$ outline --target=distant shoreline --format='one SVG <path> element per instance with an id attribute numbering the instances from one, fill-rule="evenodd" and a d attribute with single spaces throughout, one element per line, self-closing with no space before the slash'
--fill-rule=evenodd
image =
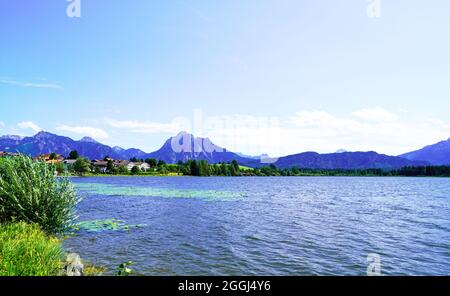
<path id="1" fill-rule="evenodd" d="M 172 178 L 218 178 L 275 178 L 311 178 L 315 177 L 320 178 L 334 178 L 332 177 L 341 178 L 347 177 L 350 178 L 438 178 L 445 179 L 450 178 L 450 176 L 394 176 L 388 176 L 366 175 L 357 176 L 355 175 L 318 175 L 309 175 L 287 176 L 201 176 L 181 175 L 175 176 L 177 175 L 107 175 L 100 174 L 102 175 L 94 175 L 78 176 L 76 175 L 60 176 L 57 177 L 80 178 L 100 178 L 117 177 L 140 178 L 155 178 L 159 177 Z"/>

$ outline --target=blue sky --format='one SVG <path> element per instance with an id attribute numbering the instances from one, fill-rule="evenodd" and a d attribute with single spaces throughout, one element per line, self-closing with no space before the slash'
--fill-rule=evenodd
<path id="1" fill-rule="evenodd" d="M 81 0 L 81 18 L 69 18 L 66 14 L 67 2 L 63 0 L 15 1 L 0 0 L 0 134 L 32 135 L 41 129 L 79 139 L 87 134 L 106 144 L 140 148 L 149 151 L 157 149 L 165 139 L 181 129 L 205 136 L 232 150 L 250 154 L 269 153 L 275 156 L 305 151 L 332 152 L 338 149 L 357 150 L 374 150 L 389 154 L 398 154 L 450 137 L 449 117 L 450 103 L 450 41 L 448 37 L 450 2 L 442 0 L 424 1 L 399 0 L 393 1 L 381 0 L 381 15 L 377 18 L 368 17 L 368 0 L 255 0 L 199 1 L 189 0 L 155 1 Z"/>

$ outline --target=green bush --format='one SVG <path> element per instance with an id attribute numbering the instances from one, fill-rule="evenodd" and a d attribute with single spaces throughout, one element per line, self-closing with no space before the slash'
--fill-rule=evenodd
<path id="1" fill-rule="evenodd" d="M 76 205 L 79 201 L 72 184 L 66 177 L 57 178 L 56 175 L 55 167 L 41 162 L 35 162 L 30 157 L 23 156 L 1 159 L 0 164 L 0 223 L 6 223 L 23 221 L 29 224 L 39 224 L 43 230 L 49 233 L 59 233 L 65 231 L 75 221 L 74 210 Z"/>
<path id="2" fill-rule="evenodd" d="M 23 222 L 12 224 L 0 226 L 0 276 L 52 276 L 57 275 L 61 267 L 61 260 L 63 256 L 63 251 L 57 238 L 47 236 L 38 225 L 28 225 Z"/>
<path id="3" fill-rule="evenodd" d="M 140 173 L 141 171 L 139 167 L 138 166 L 134 166 L 133 168 L 132 166 L 131 173 L 131 174 L 136 175 Z"/>

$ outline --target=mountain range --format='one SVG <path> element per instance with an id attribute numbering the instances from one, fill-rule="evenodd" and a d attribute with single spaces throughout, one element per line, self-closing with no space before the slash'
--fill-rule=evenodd
<path id="1" fill-rule="evenodd" d="M 131 149 L 122 151 L 117 148 L 112 148 L 106 145 L 100 143 L 89 137 L 85 137 L 78 141 L 76 141 L 68 137 L 61 136 L 46 132 L 40 132 L 34 136 L 22 138 L 18 136 L 6 136 L 0 137 L 0 151 L 13 152 L 18 152 L 32 156 L 36 156 L 54 152 L 66 156 L 73 150 L 77 150 L 79 154 L 90 159 L 100 159 L 108 156 L 119 159 L 123 158 L 127 159 L 130 157 L 141 155 L 139 150 Z M 142 152 L 142 156 L 146 153 Z"/>
<path id="2" fill-rule="evenodd" d="M 450 139 L 440 142 L 436 144 L 427 146 L 419 150 L 407 153 L 401 155 L 399 156 L 410 160 L 419 161 L 425 161 L 431 164 L 436 165 L 450 165 Z"/>
<path id="3" fill-rule="evenodd" d="M 73 150 L 77 150 L 79 154 L 90 159 L 102 159 L 107 156 L 117 159 L 129 159 L 135 157 L 140 159 L 153 158 L 170 163 L 184 162 L 191 159 L 200 160 L 206 160 L 210 163 L 230 162 L 235 159 L 242 165 L 252 167 L 260 167 L 268 165 L 268 161 L 261 161 L 261 157 L 254 157 L 232 152 L 216 145 L 208 138 L 195 137 L 191 134 L 184 132 L 168 139 L 159 150 L 149 153 L 134 148 L 128 149 L 107 146 L 89 137 L 85 137 L 77 141 L 70 138 L 46 132 L 40 132 L 32 137 L 8 136 L 0 136 L 0 151 L 17 152 L 33 156 L 37 156 L 42 154 L 55 153 L 66 156 Z M 273 160 L 273 164 L 280 168 L 288 168 L 293 167 L 317 169 L 365 169 L 370 168 L 395 169 L 407 166 L 440 165 L 450 165 L 450 139 L 424 148 L 420 150 L 397 156 L 391 156 L 370 152 L 352 152 L 338 151 L 337 153 L 323 154 L 308 152 L 286 156 Z"/>

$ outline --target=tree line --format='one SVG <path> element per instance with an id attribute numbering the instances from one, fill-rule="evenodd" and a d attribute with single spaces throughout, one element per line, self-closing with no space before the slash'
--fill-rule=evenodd
<path id="1" fill-rule="evenodd" d="M 67 159 L 77 160 L 72 165 L 66 166 L 60 163 L 56 164 L 58 173 L 68 172 L 82 175 L 86 173 L 103 174 L 130 174 L 135 175 L 142 174 L 153 175 L 151 174 L 164 175 L 173 174 L 191 176 L 382 176 L 386 177 L 391 176 L 420 177 L 450 177 L 450 166 L 425 166 L 405 167 L 397 169 L 311 169 L 295 167 L 289 168 L 278 168 L 273 164 L 257 168 L 251 168 L 242 166 L 235 160 L 228 163 L 224 163 L 211 164 L 204 160 L 194 160 L 180 161 L 175 164 L 167 164 L 165 161 L 152 158 L 140 159 L 134 157 L 129 160 L 135 163 L 147 163 L 150 167 L 149 172 L 142 172 L 139 167 L 135 166 L 130 171 L 125 167 L 115 166 L 112 160 L 107 157 L 104 160 L 108 162 L 106 172 L 102 173 L 99 168 L 93 167 L 89 160 L 80 156 L 77 151 L 71 151 Z M 56 154 L 52 155 L 51 159 L 56 159 Z"/>
<path id="2" fill-rule="evenodd" d="M 398 169 L 356 169 L 352 170 L 348 169 L 308 169 L 295 167 L 286 169 L 280 169 L 273 165 L 270 166 L 254 169 L 250 172 L 257 176 L 375 176 L 386 177 L 393 176 L 416 177 L 450 177 L 450 166 L 431 166 L 409 167 L 405 167 Z"/>

